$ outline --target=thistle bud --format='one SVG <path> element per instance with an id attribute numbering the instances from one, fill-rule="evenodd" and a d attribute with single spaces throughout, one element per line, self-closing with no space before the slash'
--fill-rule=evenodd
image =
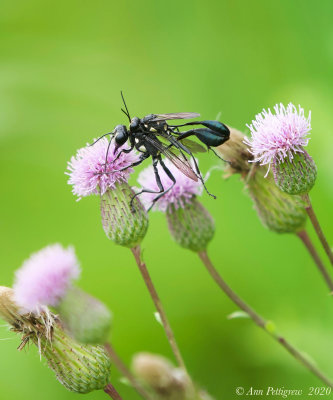
<path id="1" fill-rule="evenodd" d="M 165 165 L 174 178 L 175 183 L 166 175 L 164 171 L 159 170 L 161 182 L 164 188 L 169 188 L 155 204 L 156 193 L 159 189 L 156 182 L 154 172 L 151 166 L 142 171 L 139 176 L 138 181 L 143 187 L 149 189 L 152 193 L 144 193 L 142 197 L 144 204 L 148 207 L 154 205 L 153 210 L 159 210 L 166 213 L 169 229 L 172 236 L 177 243 L 181 246 L 196 252 L 205 250 L 208 244 L 213 237 L 215 229 L 213 219 L 206 209 L 199 203 L 196 197 L 202 193 L 202 183 L 199 179 L 196 181 L 189 178 L 185 175 L 169 161 L 166 160 Z"/>
<path id="2" fill-rule="evenodd" d="M 290 196 L 279 189 L 275 183 L 272 173 L 267 171 L 265 167 L 253 162 L 253 156 L 246 145 L 247 141 L 246 136 L 238 131 L 230 138 L 233 138 L 218 148 L 219 153 L 225 158 L 232 154 L 231 161 L 231 165 L 227 166 L 227 171 L 228 175 L 239 173 L 247 188 L 250 196 L 253 200 L 258 215 L 264 226 L 273 231 L 279 233 L 294 233 L 303 229 L 306 222 L 307 216 L 306 212 L 304 208 L 305 204 L 300 196 Z M 227 143 L 230 148 L 226 151 L 224 148 Z M 247 149 L 247 161 L 246 156 L 245 149 Z M 239 159 L 237 162 L 237 154 L 239 154 Z M 249 167 L 245 167 L 247 162 Z"/>
<path id="3" fill-rule="evenodd" d="M 257 114 L 251 125 L 248 126 L 251 132 L 251 138 L 245 138 L 244 142 L 249 145 L 249 151 L 254 157 L 255 162 L 273 167 L 275 182 L 282 191 L 292 195 L 308 193 L 314 185 L 317 172 L 316 166 L 314 162 L 304 149 L 308 145 L 311 128 L 311 113 L 305 118 L 304 109 L 300 106 L 297 108 L 290 102 L 286 108 L 283 104 L 277 104 L 274 108 L 275 114 L 269 109 Z"/>
<path id="4" fill-rule="evenodd" d="M 180 246 L 196 252 L 206 250 L 207 246 L 214 236 L 215 230 L 214 220 L 207 210 L 202 205 L 194 195 L 190 200 L 183 204 L 183 207 L 176 207 L 172 202 L 167 209 L 166 214 L 169 230 L 173 238 Z"/>
<path id="5" fill-rule="evenodd" d="M 255 208 L 264 226 L 265 226 L 269 229 L 278 233 L 296 233 L 304 228 L 306 222 L 307 216 L 305 208 L 305 203 L 299 195 L 291 196 L 281 191 L 275 184 L 272 174 L 270 172 L 265 179 L 265 170 L 261 167 L 256 167 L 256 171 L 252 178 L 247 181 L 247 186 L 250 196 L 254 202 Z"/>
<path id="6" fill-rule="evenodd" d="M 73 340 L 62 328 L 58 321 L 53 327 L 52 341 L 49 341 L 44 337 L 40 343 L 42 354 L 46 359 L 50 368 L 54 371 L 58 380 L 69 390 L 80 394 L 88 393 L 94 390 L 102 390 L 109 383 L 109 379 L 111 366 L 110 360 L 106 352 L 102 346 L 87 345 L 82 345 Z M 33 338 L 35 344 L 39 346 L 38 337 Z"/>
<path id="7" fill-rule="evenodd" d="M 24 261 L 22 265 L 15 273 L 15 282 L 13 287 L 15 292 L 15 302 L 27 313 L 32 312 L 36 314 L 46 306 L 51 306 L 56 307 L 68 290 L 72 287 L 73 283 L 80 276 L 80 266 L 73 247 L 65 248 L 59 244 L 52 244 L 32 254 L 29 258 Z"/>
<path id="8" fill-rule="evenodd" d="M 135 356 L 132 363 L 132 368 L 135 374 L 144 384 L 155 392 L 158 400 L 188 400 L 196 399 L 195 391 L 187 375 L 181 370 L 174 367 L 168 360 L 161 356 L 147 353 L 140 353 Z"/>
<path id="9" fill-rule="evenodd" d="M 132 248 L 139 244 L 145 235 L 148 227 L 148 219 L 146 211 L 137 198 L 132 202 L 134 193 L 127 183 L 130 175 L 134 171 L 132 167 L 139 161 L 139 155 L 133 150 L 126 152 L 124 148 L 119 149 L 113 142 L 112 144 L 105 138 L 102 139 L 95 141 L 94 145 L 79 149 L 76 155 L 68 164 L 69 175 L 70 177 L 68 183 L 73 185 L 73 194 L 77 195 L 80 199 L 89 195 L 96 194 L 101 196 L 101 204 L 102 224 L 107 237 L 119 245 Z"/>
<path id="10" fill-rule="evenodd" d="M 234 174 L 239 173 L 244 178 L 248 175 L 251 169 L 252 165 L 250 162 L 253 160 L 253 157 L 249 151 L 247 146 L 244 142 L 245 137 L 243 133 L 234 128 L 230 128 L 230 136 L 229 140 L 222 145 L 218 147 L 218 151 L 225 160 L 228 160 L 228 163 L 225 168 L 226 174 L 225 178 Z"/>
<path id="11" fill-rule="evenodd" d="M 134 195 L 133 191 L 128 184 L 123 182 L 124 183 L 116 183 L 114 189 L 107 190 L 101 197 L 101 206 L 102 224 L 107 237 L 119 245 L 132 248 L 140 244 L 147 231 L 148 225 L 148 217 L 146 211 L 138 198 L 134 199 L 132 207 L 130 203 Z"/>
<path id="12" fill-rule="evenodd" d="M 88 344 L 103 344 L 107 341 L 110 334 L 112 316 L 110 311 L 104 303 L 80 289 L 75 287 L 72 287 L 56 308 L 65 327 L 73 336 L 78 342 Z"/>
<path id="13" fill-rule="evenodd" d="M 316 179 L 317 173 L 316 165 L 313 160 L 305 150 L 303 153 L 298 153 L 294 154 L 293 159 L 286 158 L 281 162 L 275 161 L 272 166 L 275 182 L 280 189 L 281 190 L 291 195 L 302 194 L 308 193 L 314 185 Z"/>
<path id="14" fill-rule="evenodd" d="M 33 343 L 37 346 L 41 356 L 45 358 L 49 366 L 54 372 L 58 380 L 62 384 L 69 390 L 78 393 L 86 393 L 96 390 L 103 389 L 109 383 L 110 367 L 110 360 L 104 348 L 100 346 L 84 345 L 79 344 L 63 330 L 60 320 L 45 307 L 43 311 L 38 315 L 33 313 L 21 314 L 21 311 L 14 300 L 14 291 L 8 288 L 0 287 L 0 316 L 12 326 L 12 331 L 21 334 L 22 340 L 18 350 L 22 350 L 29 341 Z"/>

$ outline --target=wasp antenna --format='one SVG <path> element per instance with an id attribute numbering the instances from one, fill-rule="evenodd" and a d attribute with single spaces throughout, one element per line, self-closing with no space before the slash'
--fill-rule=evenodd
<path id="1" fill-rule="evenodd" d="M 126 115 L 129 120 L 130 123 L 131 121 L 129 114 L 122 108 L 121 107 L 121 111 Z"/>
<path id="2" fill-rule="evenodd" d="M 122 110 L 128 118 L 130 122 L 131 120 L 131 118 L 126 104 L 123 94 L 122 90 L 121 92 L 121 96 L 126 110 L 126 113 L 122 108 Z"/>

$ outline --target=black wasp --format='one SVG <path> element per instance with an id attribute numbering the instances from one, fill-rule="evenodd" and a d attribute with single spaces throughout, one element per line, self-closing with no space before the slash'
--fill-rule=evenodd
<path id="1" fill-rule="evenodd" d="M 190 136 L 195 136 L 210 150 L 220 158 L 212 148 L 221 145 L 229 139 L 230 132 L 227 126 L 218 121 L 208 120 L 189 122 L 179 125 L 173 125 L 168 123 L 168 121 L 179 119 L 189 119 L 199 117 L 200 114 L 190 113 L 150 114 L 141 119 L 137 117 L 131 118 L 125 101 L 122 92 L 121 94 L 125 109 L 120 109 L 128 117 L 130 124 L 128 129 L 125 125 L 117 125 L 112 132 L 102 135 L 95 143 L 104 136 L 111 135 L 111 137 L 106 154 L 106 160 L 112 140 L 114 139 L 116 144 L 114 154 L 127 142 L 129 141 L 130 148 L 121 149 L 117 155 L 116 159 L 123 153 L 129 153 L 135 149 L 141 153 L 138 161 L 117 171 L 121 171 L 139 165 L 148 158 L 152 157 L 153 166 L 155 177 L 159 190 L 155 191 L 147 189 L 143 189 L 134 195 L 130 204 L 133 209 L 134 198 L 144 193 L 157 193 L 149 209 L 150 210 L 156 201 L 172 189 L 176 182 L 175 178 L 163 161 L 162 155 L 171 161 L 176 168 L 189 178 L 195 181 L 200 179 L 205 189 L 209 195 L 215 198 L 207 189 L 193 153 L 206 152 L 206 148 L 199 144 L 189 139 Z M 165 189 L 163 185 L 157 168 L 158 163 L 173 183 L 169 188 Z M 180 132 L 179 127 L 194 126 L 190 130 Z M 192 160 L 194 167 L 192 167 L 186 156 L 186 153 Z M 203 126 L 203 128 L 195 127 L 199 125 Z"/>

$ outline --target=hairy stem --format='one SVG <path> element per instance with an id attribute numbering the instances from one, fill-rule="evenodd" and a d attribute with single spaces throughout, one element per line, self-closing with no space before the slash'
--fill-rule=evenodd
<path id="1" fill-rule="evenodd" d="M 299 232 L 298 231 L 297 235 L 301 240 L 309 252 L 319 270 L 323 277 L 326 283 L 329 288 L 331 293 L 333 293 L 333 282 L 331 277 L 328 273 L 317 252 L 308 234 L 305 230 L 303 230 Z"/>
<path id="2" fill-rule="evenodd" d="M 141 257 L 141 251 L 140 246 L 135 246 L 137 247 L 131 249 L 142 276 L 152 299 L 161 319 L 166 335 L 172 350 L 177 361 L 179 365 L 183 370 L 187 372 L 185 364 L 178 346 L 173 332 L 165 312 L 159 297 L 150 276 L 146 266 Z"/>
<path id="3" fill-rule="evenodd" d="M 134 376 L 123 362 L 114 349 L 110 343 L 106 343 L 104 346 L 111 360 L 122 375 L 127 378 L 127 379 L 132 386 L 141 397 L 147 400 L 152 400 L 152 397 Z"/>
<path id="4" fill-rule="evenodd" d="M 317 234 L 318 238 L 319 238 L 324 249 L 332 265 L 333 265 L 333 253 L 321 228 L 318 220 L 312 206 L 311 201 L 308 194 L 306 194 L 302 196 L 307 205 L 306 208 L 307 213 Z"/>
<path id="5" fill-rule="evenodd" d="M 122 400 L 122 398 L 112 384 L 109 383 L 104 389 L 104 392 L 110 396 L 113 400 Z"/>
<path id="6" fill-rule="evenodd" d="M 236 294 L 223 279 L 213 265 L 206 251 L 203 251 L 198 254 L 209 273 L 217 284 L 228 297 L 241 309 L 246 312 L 253 321 L 266 332 L 276 341 L 280 344 L 298 361 L 328 386 L 333 387 L 333 382 L 327 377 L 307 358 L 302 355 L 302 353 L 289 343 L 286 339 L 275 332 L 268 329 L 268 322 L 255 311 Z"/>

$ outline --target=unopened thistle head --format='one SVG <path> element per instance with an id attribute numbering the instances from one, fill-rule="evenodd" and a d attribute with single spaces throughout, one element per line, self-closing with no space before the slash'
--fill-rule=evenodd
<path id="1" fill-rule="evenodd" d="M 138 155 L 133 151 L 126 153 L 120 153 L 122 149 L 116 150 L 114 143 L 108 148 L 109 142 L 105 137 L 93 145 L 78 150 L 76 156 L 72 158 L 68 165 L 69 173 L 70 177 L 68 183 L 73 185 L 73 193 L 80 198 L 93 194 L 98 194 L 101 198 L 101 208 L 102 224 L 107 237 L 120 245 L 132 248 L 139 244 L 145 235 L 148 227 L 148 218 L 145 209 L 136 197 L 131 206 L 130 202 L 134 195 L 133 191 L 127 182 L 130 175 L 133 171 L 133 168 L 129 167 L 134 162 L 138 161 Z M 108 155 L 106 160 L 107 151 Z"/>
<path id="2" fill-rule="evenodd" d="M 159 210 L 165 212 L 167 217 L 170 232 L 175 241 L 181 246 L 196 252 L 205 250 L 208 244 L 213 237 L 215 229 L 213 219 L 206 209 L 198 202 L 197 198 L 202 192 L 202 183 L 194 181 L 186 176 L 169 161 L 164 161 L 167 167 L 176 179 L 175 185 L 155 203 L 153 210 Z M 138 181 L 143 188 L 158 191 L 158 189 L 152 167 L 148 167 L 140 173 Z M 172 181 L 168 177 L 165 172 L 159 169 L 160 176 L 164 189 L 168 189 L 172 185 Z M 144 204 L 149 207 L 157 194 L 145 193 L 142 196 Z"/>
<path id="3" fill-rule="evenodd" d="M 275 184 L 272 172 L 267 172 L 267 168 L 258 164 L 260 163 L 253 163 L 253 156 L 248 150 L 246 143 L 246 136 L 239 131 L 232 129 L 230 139 L 227 143 L 219 147 L 218 150 L 222 157 L 231 161 L 226 168 L 227 176 L 239 173 L 245 183 L 250 196 L 254 202 L 255 208 L 263 224 L 269 229 L 278 233 L 294 233 L 304 228 L 307 216 L 302 199 L 299 195 L 290 196 L 279 189 Z"/>
<path id="4" fill-rule="evenodd" d="M 230 132 L 230 136 L 229 140 L 222 145 L 217 148 L 218 152 L 222 155 L 223 159 L 228 160 L 228 162 L 225 166 L 226 178 L 234 174 L 239 173 L 243 178 L 247 177 L 253 165 L 249 163 L 253 160 L 253 156 L 249 152 L 249 148 L 244 142 L 245 137 L 243 133 L 234 128 L 229 128 Z"/>
<path id="5" fill-rule="evenodd" d="M 76 287 L 74 287 L 69 290 L 56 309 L 67 330 L 71 333 L 78 342 L 92 344 L 105 344 L 109 337 L 111 329 L 112 314 L 105 304 L 96 298 Z"/>
<path id="6" fill-rule="evenodd" d="M 301 194 L 309 192 L 313 186 L 315 182 L 317 172 L 315 163 L 307 153 L 304 148 L 308 145 L 311 128 L 311 113 L 305 118 L 304 110 L 300 105 L 298 109 L 290 102 L 286 108 L 283 104 L 274 106 L 275 113 L 272 113 L 270 109 L 266 110 L 256 116 L 255 120 L 248 126 L 251 132 L 251 138 L 246 138 L 244 142 L 250 146 L 249 150 L 254 157 L 254 162 L 258 162 L 262 165 L 272 166 L 276 183 L 281 190 L 289 194 Z"/>
<path id="7" fill-rule="evenodd" d="M 78 279 L 80 272 L 79 263 L 72 247 L 65 249 L 59 244 L 47 246 L 47 247 L 33 254 L 29 259 L 24 262 L 22 267 L 16 271 L 16 280 L 14 286 L 15 300 L 20 307 L 22 314 L 30 312 L 41 314 L 48 306 L 52 306 L 59 315 L 67 330 L 80 342 L 94 344 L 104 344 L 110 332 L 111 324 L 111 314 L 107 307 L 100 301 L 72 285 L 74 279 Z"/>
<path id="8" fill-rule="evenodd" d="M 109 383 L 110 367 L 110 360 L 104 348 L 100 346 L 84 345 L 78 343 L 64 331 L 60 320 L 45 307 L 39 314 L 30 313 L 22 314 L 20 307 L 16 304 L 13 290 L 5 287 L 0 287 L 0 317 L 11 325 L 11 330 L 21 335 L 22 341 L 18 350 L 22 350 L 28 342 L 32 342 L 37 346 L 41 356 L 45 358 L 49 366 L 54 372 L 58 380 L 69 390 L 78 393 L 86 393 L 96 390 L 103 389 Z"/>
<path id="9" fill-rule="evenodd" d="M 186 400 L 195 399 L 199 398 L 195 394 L 195 390 L 187 375 L 181 370 L 175 367 L 165 358 L 158 355 L 147 353 L 140 353 L 135 355 L 132 362 L 132 368 L 135 375 L 149 388 L 155 393 L 156 400 Z"/>
<path id="10" fill-rule="evenodd" d="M 59 244 L 52 244 L 33 254 L 25 261 L 20 269 L 16 271 L 16 277 L 14 285 L 15 296 L 15 300 L 24 312 L 33 312 L 37 314 L 42 311 L 44 306 L 57 306 L 66 293 L 72 285 L 72 282 L 78 278 L 80 274 L 80 268 L 73 247 L 64 248 Z"/>

